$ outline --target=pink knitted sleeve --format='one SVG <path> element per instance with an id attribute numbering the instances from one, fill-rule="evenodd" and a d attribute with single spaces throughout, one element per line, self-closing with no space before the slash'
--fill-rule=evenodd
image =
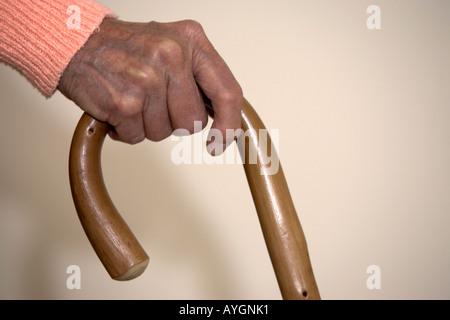
<path id="1" fill-rule="evenodd" d="M 47 98 L 53 94 L 57 87 L 60 77 L 74 55 L 85 43 L 89 37 L 98 27 L 105 17 L 115 17 L 113 12 L 92 0 L 0 0 L 0 61 L 11 66 L 27 78 L 29 82 L 41 92 Z"/>

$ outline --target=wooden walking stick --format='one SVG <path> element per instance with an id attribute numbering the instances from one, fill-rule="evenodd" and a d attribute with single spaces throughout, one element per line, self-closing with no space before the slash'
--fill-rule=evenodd
<path id="1" fill-rule="evenodd" d="M 250 132 L 248 147 L 243 139 L 238 139 L 239 149 L 244 160 L 255 154 L 258 161 L 243 161 L 245 171 L 273 267 L 283 299 L 320 299 L 309 256 L 305 237 L 301 226 L 280 163 L 277 172 L 272 171 L 264 156 L 268 153 L 261 151 L 271 145 L 271 160 L 278 159 L 269 136 L 265 145 L 259 145 L 259 133 L 266 128 L 258 115 L 245 98 L 241 115 L 243 132 Z M 108 124 L 97 121 L 85 113 L 80 119 L 73 137 L 69 160 L 69 171 L 72 194 L 81 223 L 95 251 L 112 278 L 118 280 L 128 280 L 139 276 L 146 268 L 149 258 L 120 215 L 109 197 L 103 181 L 100 159 L 102 145 L 108 130 Z"/>

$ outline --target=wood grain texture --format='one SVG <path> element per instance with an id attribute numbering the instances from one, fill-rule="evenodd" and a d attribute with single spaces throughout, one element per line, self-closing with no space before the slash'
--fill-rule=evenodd
<path id="1" fill-rule="evenodd" d="M 294 206 L 284 174 L 280 163 L 277 171 L 269 170 L 269 165 L 264 157 L 269 149 L 272 161 L 280 161 L 268 135 L 267 143 L 259 146 L 259 133 L 266 129 L 258 115 L 249 103 L 244 99 L 242 114 L 242 128 L 244 132 L 250 132 L 247 139 L 236 139 L 243 159 L 249 159 L 250 154 L 257 154 L 256 161 L 244 161 L 244 168 L 271 260 L 283 299 L 321 299 L 313 273 L 305 237 Z M 82 225 L 92 245 L 103 264 L 113 279 L 126 280 L 139 276 L 145 269 L 150 260 L 114 206 L 108 195 L 102 176 L 100 158 L 102 145 L 108 130 L 108 125 L 98 121 L 85 114 L 81 118 L 75 131 L 72 143 L 69 164 L 70 180 L 73 199 Z"/>

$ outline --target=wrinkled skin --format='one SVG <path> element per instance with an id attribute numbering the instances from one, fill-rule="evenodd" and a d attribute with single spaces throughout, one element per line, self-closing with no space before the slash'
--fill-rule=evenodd
<path id="1" fill-rule="evenodd" d="M 194 133 L 194 121 L 202 121 L 202 130 L 207 123 L 208 112 L 205 108 L 202 93 L 211 100 L 214 111 L 214 120 L 212 128 L 220 130 L 226 139 L 225 129 L 240 129 L 240 114 L 243 96 L 241 88 L 228 67 L 207 38 L 200 24 L 191 20 L 168 23 L 136 23 L 107 18 L 101 24 L 99 30 L 92 35 L 83 48 L 78 51 L 62 75 L 58 89 L 82 109 L 98 120 L 108 122 L 111 126 L 110 137 L 131 144 L 140 142 L 146 138 L 155 141 L 159 141 L 171 135 L 175 129 L 187 129 L 190 133 Z M 220 141 L 225 146 L 230 142 Z"/>

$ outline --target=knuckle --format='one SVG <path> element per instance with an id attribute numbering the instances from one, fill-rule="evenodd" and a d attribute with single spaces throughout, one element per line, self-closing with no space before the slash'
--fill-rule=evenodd
<path id="1" fill-rule="evenodd" d="M 231 86 L 221 91 L 219 95 L 219 99 L 222 103 L 231 107 L 241 108 L 242 103 L 243 99 L 243 93 L 242 89 L 239 84 L 236 83 Z"/>
<path id="2" fill-rule="evenodd" d="M 193 35 L 191 34 L 198 35 L 206 35 L 202 26 L 198 21 L 194 20 L 185 20 L 184 23 L 184 31 L 189 35 Z"/>
<path id="3" fill-rule="evenodd" d="M 183 50 L 180 44 L 176 40 L 165 38 L 160 40 L 154 52 L 155 58 L 158 60 L 168 64 L 184 63 L 184 55 Z"/>
<path id="4" fill-rule="evenodd" d="M 118 113 L 120 117 L 131 117 L 135 116 L 140 113 L 142 113 L 143 106 L 141 98 L 135 95 L 120 95 L 116 97 L 115 101 L 115 105 Z"/>

